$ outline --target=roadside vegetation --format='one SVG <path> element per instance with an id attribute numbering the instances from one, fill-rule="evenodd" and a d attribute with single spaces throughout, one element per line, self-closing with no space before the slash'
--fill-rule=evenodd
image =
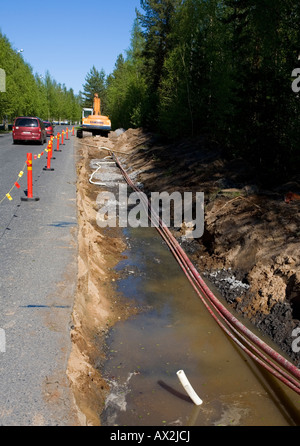
<path id="1" fill-rule="evenodd" d="M 28 116 L 38 116 L 42 119 L 47 120 L 58 121 L 67 119 L 74 122 L 80 120 L 81 114 L 81 110 L 80 99 L 74 93 L 72 89 L 68 90 L 65 85 L 58 84 L 51 76 L 48 71 L 43 77 L 33 73 L 31 66 L 25 62 L 20 52 L 14 50 L 7 37 L 0 32 L 0 67 L 4 69 L 6 73 L 6 92 L 0 94 L 0 125 L 12 123 L 14 117 L 23 115 Z"/>
<path id="2" fill-rule="evenodd" d="M 141 0 L 141 6 L 133 26 L 131 46 L 125 55 L 118 56 L 113 73 L 107 77 L 106 86 L 105 106 L 115 128 L 143 127 L 173 139 L 203 135 L 219 143 L 230 157 L 242 157 L 248 160 L 256 167 L 260 180 L 270 185 L 274 181 L 283 181 L 299 173 L 300 106 L 299 97 L 292 89 L 292 71 L 299 66 L 300 40 L 299 22 L 300 18 L 300 3 L 290 0 L 280 0 L 273 2 L 266 0 L 164 0 Z"/>

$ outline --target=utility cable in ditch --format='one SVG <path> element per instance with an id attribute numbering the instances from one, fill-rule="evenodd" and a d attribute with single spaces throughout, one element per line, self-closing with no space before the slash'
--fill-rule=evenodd
<path id="1" fill-rule="evenodd" d="M 158 216 L 159 224 L 155 226 L 167 243 L 181 267 L 209 311 L 216 321 L 231 338 L 239 346 L 252 358 L 277 378 L 297 393 L 300 394 L 300 370 L 289 361 L 284 358 L 249 330 L 228 311 L 214 295 L 209 289 L 179 244 Z M 121 170 L 126 181 L 134 190 L 139 191 L 138 187 L 134 184 L 121 164 L 113 150 L 109 149 Z M 145 206 L 149 207 L 148 201 Z M 226 325 L 221 322 L 222 318 Z"/>

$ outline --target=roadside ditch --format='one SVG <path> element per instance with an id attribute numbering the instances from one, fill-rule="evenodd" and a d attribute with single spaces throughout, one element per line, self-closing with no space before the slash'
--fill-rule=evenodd
<path id="1" fill-rule="evenodd" d="M 139 311 L 138 307 L 118 294 L 114 285 L 118 277 L 115 267 L 125 257 L 126 241 L 118 228 L 106 230 L 98 227 L 96 223 L 98 188 L 89 183 L 91 159 L 104 157 L 108 154 L 90 146 L 102 145 L 121 152 L 118 156 L 132 178 L 146 192 L 200 191 L 205 193 L 205 230 L 202 238 L 192 241 L 186 237 L 186 227 L 174 229 L 174 233 L 200 272 L 214 283 L 230 305 L 272 339 L 295 364 L 299 363 L 299 355 L 292 350 L 292 330 L 300 325 L 300 280 L 299 203 L 285 203 L 283 195 L 291 190 L 298 192 L 300 182 L 298 178 L 292 179 L 290 183 L 267 190 L 261 187 L 252 169 L 241 160 L 226 160 L 219 146 L 203 140 L 186 140 L 176 144 L 162 142 L 154 135 L 145 133 L 140 129 L 130 129 L 125 132 L 111 134 L 108 139 L 87 137 L 77 147 L 77 165 L 78 247 L 78 288 L 73 312 L 72 351 L 68 366 L 68 375 L 83 425 L 100 425 L 99 415 L 102 411 L 109 389 L 99 370 L 105 358 L 105 340 L 108 332 L 117 321 L 124 320 Z"/>

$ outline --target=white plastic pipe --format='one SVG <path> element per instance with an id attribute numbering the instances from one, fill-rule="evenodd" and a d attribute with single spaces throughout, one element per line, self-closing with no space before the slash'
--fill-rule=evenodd
<path id="1" fill-rule="evenodd" d="M 198 406 L 202 404 L 203 402 L 196 393 L 192 387 L 183 370 L 179 370 L 177 373 L 177 375 L 183 387 L 189 396 L 195 404 L 196 405 Z"/>

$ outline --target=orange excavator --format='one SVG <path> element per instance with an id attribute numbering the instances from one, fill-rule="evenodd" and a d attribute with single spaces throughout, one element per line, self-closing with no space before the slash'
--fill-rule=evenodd
<path id="1" fill-rule="evenodd" d="M 89 108 L 84 108 L 82 115 L 82 122 L 81 126 L 77 129 L 77 137 L 82 139 L 83 135 L 83 131 L 92 133 L 93 136 L 99 135 L 107 137 L 111 129 L 111 122 L 109 117 L 101 115 L 101 101 L 97 93 L 94 93 L 93 109 Z"/>

